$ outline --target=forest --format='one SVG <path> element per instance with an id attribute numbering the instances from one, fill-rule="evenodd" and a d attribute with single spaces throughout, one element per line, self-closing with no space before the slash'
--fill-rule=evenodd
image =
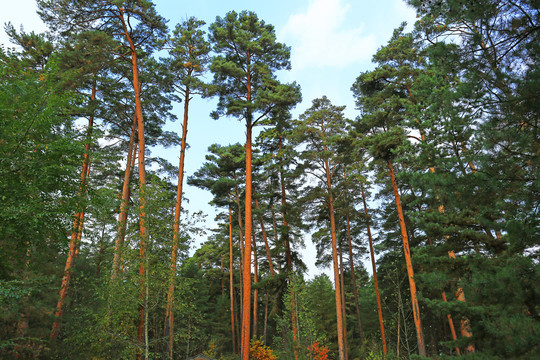
<path id="1" fill-rule="evenodd" d="M 144 359 L 299 360 L 414 359 L 540 359 L 540 133 L 540 2 L 536 0 L 407 0 L 417 13 L 417 21 L 409 32 L 404 22 L 372 57 L 373 70 L 360 72 L 345 85 L 354 94 L 356 118 L 348 119 L 338 98 L 303 99 L 299 84 L 281 82 L 277 74 L 291 69 L 291 48 L 277 40 L 275 28 L 251 10 L 219 14 L 211 25 L 188 15 L 184 22 L 170 26 L 151 0 L 38 0 L 39 16 L 49 29 L 43 33 L 26 32 L 6 23 L 5 29 L 17 49 L 0 49 L 0 359 Z M 197 171 L 184 177 L 191 103 L 217 98 L 217 105 L 207 113 L 217 121 L 232 117 L 245 125 L 245 143 L 213 143 Z M 217 215 L 214 228 L 203 232 L 203 213 L 191 212 L 184 194 L 187 184 L 210 192 Z M 303 256 L 309 237 L 316 248 L 318 266 L 331 271 L 309 278 Z M 158 145 L 179 156 L 175 165 L 153 152 Z M 302 114 L 293 117 L 293 109 L 304 100 L 311 104 Z M 177 118 L 177 132 L 166 131 L 164 124 Z"/>

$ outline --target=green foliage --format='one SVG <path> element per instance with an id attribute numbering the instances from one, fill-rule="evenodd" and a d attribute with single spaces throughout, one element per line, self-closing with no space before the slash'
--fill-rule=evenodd
<path id="1" fill-rule="evenodd" d="M 214 79 L 212 92 L 219 96 L 217 111 L 211 114 L 216 119 L 220 116 L 234 116 L 241 119 L 245 118 L 250 126 L 266 116 L 276 106 L 291 105 L 296 104 L 301 98 L 298 84 L 287 85 L 279 83 L 276 79 L 274 72 L 278 70 L 290 68 L 290 50 L 283 44 L 277 42 L 274 27 L 259 19 L 255 13 L 246 11 L 239 13 L 231 11 L 223 18 L 217 17 L 216 22 L 210 25 L 210 39 L 217 54 L 212 60 L 210 69 L 214 74 Z M 249 89 L 244 85 L 249 82 Z M 258 114 L 255 119 L 252 114 Z"/>

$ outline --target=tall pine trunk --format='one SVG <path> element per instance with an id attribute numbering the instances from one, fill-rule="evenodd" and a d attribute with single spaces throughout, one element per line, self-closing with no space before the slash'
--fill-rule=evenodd
<path id="1" fill-rule="evenodd" d="M 287 219 L 286 196 L 283 166 L 281 156 L 279 162 L 279 168 L 281 191 L 282 215 L 283 228 L 284 228 L 283 234 L 283 239 L 285 250 L 287 269 L 289 280 L 293 270 L 292 261 L 292 257 L 290 247 L 290 242 L 288 224 Z M 295 360 L 298 360 L 298 353 L 296 348 L 298 340 L 298 331 L 296 313 L 294 310 L 296 308 L 295 299 L 295 294 L 293 289 L 291 296 L 291 320 L 293 336 L 294 352 Z M 278 153 L 281 153 L 283 146 L 282 138 L 280 136 L 279 141 Z"/>
<path id="2" fill-rule="evenodd" d="M 182 134 L 180 156 L 179 164 L 178 181 L 176 200 L 171 256 L 169 286 L 167 298 L 167 304 L 165 316 L 165 321 L 166 327 L 165 336 L 168 336 L 169 348 L 169 358 L 173 359 L 174 331 L 174 294 L 178 252 L 180 220 L 184 171 L 184 167 L 187 133 L 189 104 L 190 98 L 190 91 L 189 87 L 186 87 L 184 97 L 184 117 L 182 129 Z"/>
<path id="3" fill-rule="evenodd" d="M 348 344 L 347 331 L 346 308 L 345 294 L 344 277 L 344 266 L 343 259 L 342 244 L 340 239 L 339 250 L 340 274 L 341 296 L 342 307 L 343 327 L 343 337 L 344 347 L 345 359 L 348 360 Z"/>
<path id="4" fill-rule="evenodd" d="M 251 254 L 252 210 L 251 204 L 252 198 L 252 124 L 251 113 L 248 111 L 246 119 L 246 178 L 245 201 L 245 232 L 244 239 L 243 280 L 242 317 L 241 360 L 249 360 L 250 334 L 251 278 Z M 248 78 L 248 101 L 250 101 L 250 83 Z"/>
<path id="5" fill-rule="evenodd" d="M 378 313 L 381 335 L 381 339 L 383 347 L 383 352 L 386 356 L 387 351 L 386 336 L 385 338 L 384 324 L 382 312 L 382 308 L 379 290 L 377 274 L 376 267 L 375 257 L 371 232 L 371 228 L 369 222 L 367 224 L 367 230 L 372 267 L 374 282 L 376 296 L 377 302 Z M 361 190 L 364 209 L 366 216 L 369 216 L 367 206 L 363 185 L 361 182 Z"/>
<path id="6" fill-rule="evenodd" d="M 350 228 L 350 219 L 348 211 L 346 215 L 347 225 L 347 233 L 348 239 L 349 257 L 353 286 L 353 290 L 354 294 L 358 325 L 359 329 L 359 333 L 360 343 L 363 344 L 364 342 L 364 338 L 360 311 L 358 290 L 357 287 L 355 271 L 353 256 L 352 245 L 351 233 Z"/>
<path id="7" fill-rule="evenodd" d="M 252 236 L 253 242 L 254 269 L 254 285 L 255 285 L 253 297 L 253 332 L 252 334 L 253 338 L 257 338 L 258 334 L 257 328 L 259 323 L 257 322 L 258 318 L 257 313 L 258 315 L 258 290 L 257 286 L 258 282 L 258 267 L 257 250 L 255 234 L 253 232 Z"/>
<path id="8" fill-rule="evenodd" d="M 417 296 L 416 284 L 414 278 L 414 272 L 410 254 L 408 238 L 403 211 L 398 190 L 394 172 L 391 162 L 387 161 L 389 171 L 393 190 L 395 196 L 395 200 L 399 221 L 403 243 L 409 283 L 410 287 L 411 299 L 414 321 L 417 337 L 418 348 L 420 356 L 426 356 L 425 344 L 421 321 L 420 313 Z"/>
<path id="9" fill-rule="evenodd" d="M 122 250 L 126 232 L 130 194 L 130 179 L 135 163 L 137 147 L 135 140 L 137 124 L 137 119 L 134 115 L 128 148 L 128 152 L 122 190 L 122 195 L 117 224 L 117 235 L 115 241 L 115 249 L 113 259 L 112 280 L 116 279 L 118 275 L 120 267 L 120 263 L 122 258 Z"/>
<path id="10" fill-rule="evenodd" d="M 232 338 L 233 350 L 235 354 L 237 345 L 236 346 L 235 327 L 234 300 L 234 290 L 233 267 L 233 247 L 232 224 L 232 220 L 231 207 L 229 202 L 228 210 L 229 216 L 229 264 L 230 272 L 229 276 L 230 294 L 230 304 L 231 324 Z"/>
<path id="11" fill-rule="evenodd" d="M 329 196 L 328 200 L 329 214 L 331 227 L 332 249 L 332 254 L 334 274 L 335 292 L 337 323 L 338 347 L 339 360 L 345 360 L 343 329 L 343 323 L 342 321 L 343 317 L 339 268 L 337 249 L 337 242 L 335 218 L 334 203 L 332 192 L 332 187 L 330 171 L 330 167 L 327 160 L 325 160 L 325 168 L 328 191 Z"/>
<path id="12" fill-rule="evenodd" d="M 266 231 L 265 229 L 262 215 L 259 213 L 259 221 L 263 238 L 265 245 L 266 253 L 269 265 L 269 270 L 272 277 L 276 274 L 275 273 L 273 266 L 270 250 L 268 243 Z M 258 203 L 258 199 L 255 198 L 255 202 L 256 208 L 260 212 L 259 204 Z"/>
<path id="13" fill-rule="evenodd" d="M 59 297 L 56 307 L 55 316 L 50 336 L 50 339 L 53 341 L 57 338 L 61 320 L 63 313 L 64 305 L 68 291 L 74 263 L 80 244 L 84 218 L 84 205 L 83 203 L 87 193 L 87 180 L 89 175 L 90 165 L 90 143 L 93 131 L 94 116 L 92 114 L 89 118 L 87 133 L 87 141 L 85 145 L 85 150 L 80 178 L 80 182 L 78 194 L 79 203 L 77 205 L 77 211 L 74 219 L 70 241 L 70 247 L 64 270 Z M 97 90 L 95 79 L 92 86 L 90 101 L 95 100 Z"/>
<path id="14" fill-rule="evenodd" d="M 135 98 L 135 111 L 137 119 L 138 129 L 138 162 L 140 190 L 139 218 L 140 228 L 140 263 L 139 267 L 140 291 L 139 322 L 138 326 L 137 339 L 139 344 L 143 345 L 143 336 L 145 324 L 146 300 L 145 294 L 147 285 L 145 281 L 146 265 L 146 249 L 149 237 L 146 225 L 146 183 L 145 160 L 145 141 L 144 122 L 140 92 L 140 86 L 137 53 L 135 45 L 126 25 L 124 18 L 124 11 L 121 7 L 119 10 L 119 18 L 122 23 L 125 37 L 129 44 L 131 52 L 132 62 L 133 86 Z M 138 360 L 142 358 L 142 352 L 139 347 L 137 355 Z"/>

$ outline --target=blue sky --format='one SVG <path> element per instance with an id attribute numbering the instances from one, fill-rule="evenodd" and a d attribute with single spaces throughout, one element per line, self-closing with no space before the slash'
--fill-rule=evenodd
<path id="1" fill-rule="evenodd" d="M 325 95 L 336 105 L 346 105 L 345 113 L 350 119 L 357 116 L 350 87 L 360 73 L 372 68 L 371 59 L 376 50 L 388 41 L 394 29 L 406 20 L 410 28 L 416 19 L 415 12 L 401 0 L 264 0 L 236 0 L 232 1 L 214 0 L 183 1 L 179 0 L 154 0 L 158 13 L 169 20 L 170 29 L 192 15 L 210 24 L 219 16 L 223 16 L 230 10 L 240 11 L 249 10 L 256 12 L 259 18 L 275 27 L 278 41 L 291 47 L 292 71 L 278 73 L 280 80 L 287 82 L 296 81 L 302 87 L 303 102 L 297 106 L 292 115 L 296 117 L 310 106 L 313 99 Z M 190 176 L 203 164 L 208 146 L 213 143 L 225 145 L 245 141 L 245 126 L 235 119 L 212 120 L 209 115 L 215 108 L 215 101 L 195 98 L 191 103 L 188 142 L 190 146 L 186 154 L 186 175 Z M 25 31 L 43 32 L 45 28 L 35 13 L 36 7 L 34 0 L 18 0 L 4 3 L 0 15 L 0 24 L 11 21 L 16 28 L 22 25 Z M 201 210 L 208 214 L 207 226 L 212 228 L 215 212 L 208 204 L 212 195 L 201 190 L 188 186 L 185 190 L 191 212 Z M 314 268 L 315 251 L 306 238 L 306 250 L 302 252 L 309 269 L 310 277 L 322 271 Z M 157 149 L 157 154 L 168 159 L 174 164 L 178 165 L 179 149 Z M 167 125 L 167 130 L 181 132 L 179 121 Z M 7 38 L 3 31 L 0 35 L 0 44 L 10 46 Z M 178 105 L 174 108 L 178 118 L 182 118 L 182 107 Z"/>

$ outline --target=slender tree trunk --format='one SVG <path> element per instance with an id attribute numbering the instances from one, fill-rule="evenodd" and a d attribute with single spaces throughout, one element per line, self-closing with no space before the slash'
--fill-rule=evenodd
<path id="1" fill-rule="evenodd" d="M 292 258 L 290 247 L 289 229 L 287 219 L 287 211 L 286 194 L 282 161 L 281 157 L 279 160 L 279 168 L 281 191 L 282 214 L 284 231 L 283 234 L 283 242 L 284 242 L 288 276 L 290 277 L 293 271 Z M 296 313 L 294 310 L 296 308 L 295 301 L 295 294 L 293 289 L 291 296 L 291 321 L 293 334 L 294 352 L 295 360 L 298 359 L 297 345 L 298 339 L 298 331 Z M 281 152 L 283 145 L 283 143 L 281 136 L 279 139 L 279 152 Z"/>
<path id="2" fill-rule="evenodd" d="M 79 202 L 77 205 L 77 210 L 73 224 L 70 240 L 70 247 L 64 270 L 59 297 L 56 308 L 55 317 L 50 336 L 50 340 L 53 341 L 57 338 L 59 330 L 61 318 L 63 314 L 64 305 L 68 290 L 75 258 L 78 252 L 78 247 L 81 237 L 84 218 L 84 206 L 83 202 L 87 193 L 87 179 L 89 174 L 90 162 L 90 143 L 93 131 L 94 115 L 89 117 L 87 133 L 87 141 L 85 145 L 85 150 L 80 178 L 80 183 L 78 195 Z M 97 90 L 95 80 L 93 81 L 90 99 L 91 101 L 95 100 Z"/>
<path id="3" fill-rule="evenodd" d="M 235 190 L 237 209 L 238 213 L 239 235 L 239 241 L 240 263 L 239 269 L 240 275 L 240 279 L 243 280 L 244 266 L 244 238 L 243 229 L 244 231 L 242 220 L 242 210 L 240 205 L 240 201 L 239 190 L 237 185 L 235 185 Z M 243 281 L 240 281 L 240 296 L 242 300 L 243 294 Z M 237 180 L 236 173 L 233 173 L 233 177 L 236 183 Z M 240 317 L 242 317 L 242 306 L 239 310 L 240 314 Z M 241 338 L 239 341 L 239 345 L 241 345 Z"/>
<path id="4" fill-rule="evenodd" d="M 220 254 L 221 266 L 220 264 L 221 272 L 221 294 L 223 297 L 225 292 L 224 277 L 224 267 L 223 254 Z"/>
<path id="5" fill-rule="evenodd" d="M 414 320 L 417 336 L 418 348 L 420 356 L 426 356 L 425 344 L 421 321 L 420 313 L 417 296 L 416 284 L 414 278 L 414 272 L 409 249 L 408 236 L 398 190 L 392 165 L 389 160 L 387 163 L 390 174 L 393 189 L 394 193 L 403 243 L 408 276 L 410 288 L 411 298 Z"/>
<path id="6" fill-rule="evenodd" d="M 396 347 L 397 347 L 396 351 L 397 355 L 397 358 L 400 359 L 400 338 L 401 334 L 400 323 L 400 318 L 401 318 L 399 306 L 398 304 L 398 310 L 397 329 L 397 342 Z"/>
<path id="7" fill-rule="evenodd" d="M 251 290 L 251 254 L 252 210 L 251 204 L 252 198 L 252 121 L 251 114 L 248 110 L 246 120 L 246 178 L 245 201 L 245 235 L 244 252 L 243 281 L 242 322 L 242 333 L 241 360 L 249 360 L 250 334 L 250 322 Z M 250 79 L 248 76 L 248 102 L 251 101 L 250 95 L 251 87 Z"/>
<path id="8" fill-rule="evenodd" d="M 450 328 L 451 334 L 454 341 L 458 338 L 457 337 L 455 329 L 453 322 L 453 320 L 450 314 L 447 314 L 448 323 Z M 442 291 L 442 297 L 444 302 L 448 302 L 447 301 L 446 295 L 444 291 Z M 455 350 L 456 350 L 457 355 L 460 356 L 460 351 L 459 347 L 456 346 Z"/>
<path id="9" fill-rule="evenodd" d="M 272 277 L 275 275 L 273 264 L 268 243 L 262 215 L 259 213 L 259 221 L 261 228 L 263 238 L 265 245 L 266 252 L 268 260 L 270 273 Z M 259 205 L 258 203 L 258 199 L 255 198 L 255 202 L 256 208 L 259 212 L 260 211 Z"/>
<path id="10" fill-rule="evenodd" d="M 340 240 L 339 249 L 340 272 L 341 296 L 342 306 L 343 328 L 343 337 L 344 347 L 345 359 L 348 360 L 348 345 L 347 332 L 346 309 L 345 293 L 344 280 L 344 267 L 343 260 L 342 245 Z"/>
<path id="11" fill-rule="evenodd" d="M 238 244 L 240 256 L 239 270 L 240 282 L 239 280 L 240 289 L 240 298 L 239 302 L 242 304 L 244 287 L 243 283 L 244 265 L 244 237 L 242 221 L 242 210 L 240 204 L 240 202 L 238 186 L 236 184 L 235 189 L 236 201 L 238 214 L 239 234 L 239 244 Z M 241 305 L 239 308 L 239 315 L 241 319 L 243 316 L 243 309 Z M 238 344 L 240 348 L 242 344 L 242 339 L 240 334 Z M 238 330 L 241 331 L 241 326 L 239 321 Z M 233 175 L 235 181 L 237 180 L 235 172 Z"/>
<path id="12" fill-rule="evenodd" d="M 119 272 L 123 246 L 126 232 L 130 194 L 130 178 L 134 168 L 136 156 L 137 146 L 135 142 L 136 130 L 137 127 L 136 116 L 134 116 L 130 137 L 127 156 L 126 165 L 124 176 L 121 201 L 117 224 L 117 235 L 115 241 L 115 248 L 113 260 L 112 279 L 113 280 L 117 278 Z"/>
<path id="13" fill-rule="evenodd" d="M 357 316 L 359 331 L 359 336 L 361 344 L 365 343 L 364 342 L 364 338 L 360 311 L 358 290 L 356 280 L 354 263 L 352 247 L 352 243 L 350 227 L 350 221 L 349 214 L 348 211 L 346 216 L 347 224 L 347 231 L 349 252 L 349 256 L 353 286 L 353 290 L 355 299 L 355 304 Z"/>
<path id="14" fill-rule="evenodd" d="M 282 162 L 281 157 L 279 160 L 279 168 L 280 178 L 281 192 L 282 212 L 284 232 L 283 236 L 286 254 L 287 268 L 290 273 L 292 270 L 292 257 L 290 247 L 289 235 L 287 218 L 286 195 L 284 178 Z M 279 141 L 279 153 L 282 149 L 282 140 L 280 136 Z"/>
<path id="15" fill-rule="evenodd" d="M 267 342 L 267 328 L 268 312 L 269 298 L 268 294 L 268 290 L 266 290 L 265 297 L 265 311 L 264 318 L 263 337 L 263 342 L 266 346 Z"/>
<path id="16" fill-rule="evenodd" d="M 335 295 L 336 304 L 337 324 L 338 348 L 339 360 L 345 360 L 343 329 L 342 320 L 343 316 L 341 296 L 341 291 L 337 250 L 337 241 L 335 220 L 333 199 L 331 178 L 330 171 L 330 167 L 327 160 L 325 160 L 325 169 L 329 196 L 328 201 L 330 222 L 331 226 L 332 250 L 333 265 L 334 271 Z"/>
<path id="17" fill-rule="evenodd" d="M 462 318 L 460 322 L 460 327 L 462 336 L 467 337 L 472 337 L 472 334 L 470 330 L 470 324 L 469 319 L 465 318 Z M 465 295 L 461 286 L 458 286 L 458 288 L 455 294 L 457 300 L 462 302 L 466 302 Z M 475 352 L 475 347 L 471 344 L 466 347 L 465 352 L 467 353 L 471 353 Z M 449 254 L 450 258 L 455 259 L 456 257 L 454 252 L 450 250 Z"/>
<path id="18" fill-rule="evenodd" d="M 145 160 L 145 141 L 144 122 L 140 92 L 140 83 L 136 48 L 126 25 L 124 18 L 124 12 L 123 8 L 119 8 L 119 18 L 123 26 L 124 33 L 130 47 L 132 59 L 133 87 L 135 98 L 135 111 L 137 119 L 138 129 L 138 162 L 140 190 L 139 218 L 140 228 L 140 264 L 139 268 L 140 288 L 140 297 L 138 335 L 138 342 L 142 345 L 145 320 L 145 312 L 146 306 L 145 289 L 147 285 L 145 282 L 146 249 L 149 237 L 146 224 L 146 183 Z M 142 354 L 140 350 L 137 355 L 138 360 L 142 358 Z"/>
<path id="19" fill-rule="evenodd" d="M 230 202 L 228 207 L 229 217 L 229 262 L 230 272 L 229 276 L 230 294 L 230 305 L 231 321 L 232 339 L 233 349 L 233 353 L 236 352 L 237 344 L 236 346 L 235 327 L 234 300 L 234 293 L 233 264 L 233 247 L 232 224 L 232 218 Z"/>
<path id="20" fill-rule="evenodd" d="M 174 335 L 174 294 L 176 274 L 178 249 L 179 243 L 180 219 L 182 200 L 184 171 L 185 153 L 186 149 L 188 128 L 188 119 L 190 95 L 190 90 L 187 86 L 184 93 L 184 118 L 182 128 L 182 134 L 180 155 L 176 201 L 174 220 L 172 245 L 170 269 L 169 289 L 167 296 L 167 304 L 165 316 L 166 330 L 165 336 L 168 335 L 169 349 L 169 358 L 173 359 Z"/>
<path id="21" fill-rule="evenodd" d="M 367 230 L 370 252 L 375 290 L 377 302 L 378 314 L 381 334 L 381 338 L 383 347 L 383 352 L 385 356 L 387 352 L 386 336 L 385 338 L 384 324 L 382 312 L 382 308 L 379 290 L 378 283 L 377 273 L 376 268 L 376 264 L 374 251 L 370 225 L 368 220 L 367 225 Z M 362 197 L 365 214 L 369 217 L 363 184 L 361 183 L 361 187 Z"/>
<path id="22" fill-rule="evenodd" d="M 256 287 L 258 283 L 258 265 L 256 239 L 254 233 L 252 233 L 253 248 L 254 264 L 254 283 L 255 285 L 253 297 L 253 335 L 252 333 L 253 338 L 257 338 L 258 316 L 257 317 L 258 311 L 258 288 Z"/>
<path id="23" fill-rule="evenodd" d="M 242 315 L 240 309 L 241 311 L 242 292 L 240 291 L 239 295 L 234 297 L 235 305 L 235 306 L 237 310 L 235 313 L 235 324 L 237 324 L 236 328 L 236 332 L 237 346 L 236 353 L 241 354 L 241 317 Z M 242 280 L 241 276 L 240 279 L 239 283 L 241 284 Z"/>
<path id="24" fill-rule="evenodd" d="M 246 153 L 246 177 L 245 200 L 245 235 L 243 267 L 243 280 L 242 317 L 241 360 L 249 360 L 250 336 L 250 322 L 251 290 L 251 245 L 252 223 L 252 125 L 252 113 L 250 109 L 246 109 L 246 143 L 245 147 Z M 252 87 L 251 80 L 251 74 L 248 70 L 246 82 L 247 92 L 246 100 L 249 104 L 252 101 L 251 96 Z M 250 55 L 248 52 L 247 57 L 248 65 L 250 61 Z"/>

